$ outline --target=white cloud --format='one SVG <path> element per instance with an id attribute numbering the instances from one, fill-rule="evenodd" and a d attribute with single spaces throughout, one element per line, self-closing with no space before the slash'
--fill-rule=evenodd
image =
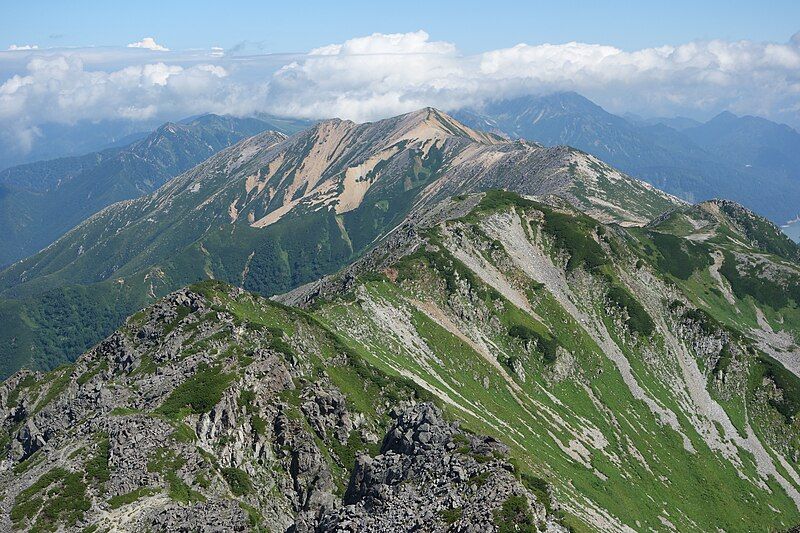
<path id="1" fill-rule="evenodd" d="M 628 52 L 609 45 L 572 42 L 561 44 L 523 44 L 474 55 L 462 55 L 453 43 L 433 40 L 423 31 L 401 34 L 374 34 L 324 46 L 299 55 L 244 55 L 217 47 L 189 52 L 163 51 L 155 62 L 150 50 L 165 49 L 149 37 L 130 47 L 32 50 L 25 54 L 0 51 L 0 130 L 17 133 L 21 144 L 36 142 L 36 127 L 46 122 L 72 122 L 83 119 L 126 118 L 132 120 L 167 120 L 204 112 L 246 114 L 258 111 L 317 118 L 336 116 L 358 120 L 373 120 L 430 105 L 449 110 L 493 99 L 560 90 L 576 90 L 614 112 L 630 111 L 647 116 L 676 114 L 706 116 L 726 108 L 738 114 L 754 114 L 800 126 L 800 32 L 784 43 L 762 43 L 750 41 L 700 41 Z"/>
<path id="2" fill-rule="evenodd" d="M 31 45 L 25 44 L 27 45 L 19 45 L 13 44 L 8 47 L 7 51 L 18 51 L 37 50 L 39 47 L 35 44 Z"/>
<path id="3" fill-rule="evenodd" d="M 31 58 L 23 73 L 13 75 L 0 85 L 0 122 L 5 128 L 19 133 L 21 143 L 28 143 L 31 137 L 28 131 L 37 125 L 47 122 L 60 122 L 69 123 L 84 119 L 95 120 L 122 118 L 137 120 L 166 117 L 177 117 L 206 112 L 253 112 L 256 106 L 242 95 L 239 86 L 227 82 L 227 70 L 221 66 L 205 63 L 183 66 L 161 62 L 132 65 L 109 71 L 88 69 L 80 57 L 63 55 L 48 55 Z"/>
<path id="4" fill-rule="evenodd" d="M 735 112 L 760 114 L 798 124 L 800 119 L 797 113 L 787 113 L 800 98 L 800 40 L 796 34 L 788 43 L 706 41 L 627 52 L 612 46 L 574 42 L 563 44 L 519 45 L 471 56 L 462 56 L 451 43 L 432 41 L 424 31 L 406 34 L 388 35 L 376 34 L 312 50 L 306 57 L 282 67 L 273 77 L 270 102 L 276 107 L 283 106 L 287 111 L 308 116 L 335 115 L 358 120 L 375 118 L 430 105 L 451 109 L 491 99 L 560 90 L 576 90 L 615 110 L 636 112 L 648 115 L 667 113 L 708 113 L 729 108 Z"/>
<path id="5" fill-rule="evenodd" d="M 151 37 L 145 37 L 140 41 L 128 44 L 127 47 L 130 48 L 141 48 L 156 51 L 169 51 L 169 48 L 163 46 L 159 44 Z"/>

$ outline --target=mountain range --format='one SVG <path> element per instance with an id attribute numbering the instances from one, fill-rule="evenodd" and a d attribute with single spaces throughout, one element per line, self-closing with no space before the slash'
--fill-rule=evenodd
<path id="1" fill-rule="evenodd" d="M 84 155 L 44 161 L 9 168 L 0 172 L 0 265 L 5 265 L 35 253 L 102 208 L 115 202 L 137 197 L 153 191 L 170 179 L 237 141 L 278 126 L 286 133 L 293 133 L 307 126 L 307 122 L 272 119 L 237 118 L 214 115 L 206 115 L 175 123 L 166 123 L 142 138 L 126 145 Z"/>
<path id="2" fill-rule="evenodd" d="M 509 141 L 464 127 L 436 109 L 425 110 L 365 125 L 341 120 L 324 121 L 288 139 L 283 134 L 268 132 L 249 138 L 214 156 L 148 195 L 111 205 L 91 217 L 39 253 L 17 263 L 0 273 L 1 313 L 7 325 L 0 333 L 7 336 L 1 360 L 9 370 L 22 364 L 45 369 L 91 346 L 147 301 L 192 282 L 208 278 L 221 279 L 265 295 L 281 293 L 345 266 L 408 217 L 446 197 L 502 186 L 525 194 L 560 195 L 599 219 L 639 225 L 682 202 L 638 180 L 631 179 L 589 155 L 566 147 L 548 148 L 522 141 Z"/>
<path id="3" fill-rule="evenodd" d="M 453 116 L 468 125 L 514 138 L 522 138 L 548 145 L 569 145 L 585 151 L 629 174 L 644 180 L 663 190 L 692 202 L 722 197 L 737 201 L 780 225 L 797 218 L 800 193 L 800 133 L 789 127 L 756 117 L 741 117 L 725 112 L 702 124 L 688 119 L 627 119 L 610 113 L 577 93 L 568 92 L 490 102 L 479 108 L 455 111 Z"/>
<path id="4" fill-rule="evenodd" d="M 775 274 L 771 282 L 800 290 L 797 247 L 770 224 L 734 203 L 719 201 L 675 209 L 642 228 L 602 224 L 555 197 L 548 203 L 497 190 L 447 199 L 407 222 L 369 253 L 342 272 L 271 301 L 218 281 L 206 281 L 172 293 L 128 319 L 117 331 L 72 364 L 47 373 L 20 371 L 0 387 L 7 469 L 3 473 L 4 528 L 161 530 L 223 528 L 282 531 L 382 531 L 413 526 L 426 531 L 623 531 L 673 528 L 680 531 L 789 529 L 800 517 L 796 457 L 800 380 L 768 353 L 786 331 L 798 331 L 796 310 L 772 298 L 762 304 L 748 258 L 759 256 Z"/>
<path id="5" fill-rule="evenodd" d="M 734 201 L 717 199 L 691 204 L 624 173 L 582 149 L 545 145 L 473 128 L 438 110 L 429 108 L 369 124 L 327 119 L 291 136 L 270 130 L 242 140 L 146 194 L 104 207 L 41 251 L 0 272 L 0 360 L 6 380 L 0 387 L 1 529 L 126 530 L 387 531 L 412 527 L 426 531 L 781 531 L 800 524 L 800 349 L 800 248 L 773 223 Z"/>

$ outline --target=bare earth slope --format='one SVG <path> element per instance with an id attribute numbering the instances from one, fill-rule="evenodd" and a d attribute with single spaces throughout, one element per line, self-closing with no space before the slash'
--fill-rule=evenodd
<path id="1" fill-rule="evenodd" d="M 265 295 L 284 292 L 335 271 L 357 258 L 409 217 L 417 217 L 446 197 L 499 187 L 528 194 L 557 196 L 604 221 L 641 225 L 664 211 L 685 204 L 619 172 L 586 154 L 563 147 L 550 149 L 532 143 L 513 142 L 469 129 L 437 110 L 426 109 L 379 122 L 360 124 L 338 120 L 325 121 L 288 139 L 277 133 L 264 133 L 244 141 L 216 155 L 147 196 L 109 206 L 36 255 L 9 267 L 0 276 L 0 316 L 5 323 L 0 333 L 0 360 L 12 371 L 24 364 L 46 369 L 73 358 L 114 329 L 129 314 L 170 291 L 201 279 L 216 278 Z"/>

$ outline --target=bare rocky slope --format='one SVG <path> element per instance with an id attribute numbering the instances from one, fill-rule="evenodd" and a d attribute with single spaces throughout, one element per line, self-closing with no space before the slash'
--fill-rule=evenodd
<path id="1" fill-rule="evenodd" d="M 511 142 L 466 127 L 444 114 L 429 108 L 390 119 L 362 124 L 339 120 L 324 121 L 288 139 L 274 133 L 260 134 L 214 156 L 147 196 L 111 205 L 85 221 L 43 251 L 0 272 L 0 361 L 4 375 L 23 365 L 46 370 L 71 359 L 118 327 L 123 317 L 175 289 L 206 278 L 220 279 L 264 295 L 281 293 L 344 267 L 386 236 L 408 216 L 418 216 L 446 197 L 500 187 L 526 194 L 557 195 L 607 223 L 643 224 L 664 211 L 685 204 L 643 182 L 627 177 L 586 153 L 564 147 L 548 148 L 522 141 Z"/>

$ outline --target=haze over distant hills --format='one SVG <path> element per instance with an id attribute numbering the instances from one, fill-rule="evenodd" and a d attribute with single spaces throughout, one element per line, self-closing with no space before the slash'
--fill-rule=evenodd
<path id="1" fill-rule="evenodd" d="M 454 116 L 470 126 L 504 134 L 514 138 L 525 138 L 549 145 L 566 144 L 586 151 L 632 175 L 641 178 L 666 191 L 690 201 L 697 201 L 718 197 L 733 199 L 780 224 L 796 218 L 800 212 L 800 134 L 792 128 L 755 117 L 737 117 L 730 113 L 723 113 L 704 124 L 694 122 L 690 119 L 640 119 L 632 121 L 610 113 L 576 93 L 570 92 L 490 102 L 478 109 L 466 109 L 454 112 Z"/>
<path id="2" fill-rule="evenodd" d="M 108 119 L 96 121 L 82 120 L 72 123 L 50 123 L 38 124 L 30 133 L 31 139 L 12 138 L 10 132 L 6 132 L 6 137 L 0 136 L 0 170 L 19 165 L 45 160 L 83 155 L 89 153 L 129 144 L 144 137 L 150 131 L 158 126 L 159 121 L 133 121 L 121 119 Z"/>

